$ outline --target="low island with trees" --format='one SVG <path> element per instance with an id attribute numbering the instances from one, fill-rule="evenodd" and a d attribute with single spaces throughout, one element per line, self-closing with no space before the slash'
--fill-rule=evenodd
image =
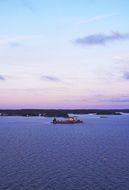
<path id="1" fill-rule="evenodd" d="M 54 117 L 63 117 L 65 118 L 69 116 L 68 114 L 88 114 L 105 115 L 121 115 L 123 113 L 129 113 L 129 109 L 15 109 L 17 110 L 9 109 L 1 109 L 0 112 L 0 116 L 24 116 L 28 117 L 35 116 Z"/>

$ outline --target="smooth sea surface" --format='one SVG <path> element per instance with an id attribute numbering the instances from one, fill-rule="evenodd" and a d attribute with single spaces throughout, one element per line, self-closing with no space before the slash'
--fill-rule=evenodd
<path id="1" fill-rule="evenodd" d="M 84 121 L 82 124 L 67 125 L 60 125 L 62 124 L 55 125 L 50 123 L 53 118 L 35 117 L 0 117 L 0 190 L 128 190 L 129 188 L 129 114 L 118 116 L 109 116 L 106 118 L 100 118 L 100 116 L 90 115 L 81 115 L 78 117 Z"/>

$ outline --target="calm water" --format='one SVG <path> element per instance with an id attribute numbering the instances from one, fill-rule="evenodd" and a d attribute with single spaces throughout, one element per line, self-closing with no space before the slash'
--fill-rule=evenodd
<path id="1" fill-rule="evenodd" d="M 51 119 L 34 117 L 27 118 L 23 117 L 0 117 L 0 190 L 128 190 L 129 188 L 129 115 L 115 116 L 110 116 L 107 118 L 101 118 L 98 116 L 92 116 L 84 115 L 79 117 L 84 120 L 84 123 L 72 125 L 54 125 L 49 123 Z"/>

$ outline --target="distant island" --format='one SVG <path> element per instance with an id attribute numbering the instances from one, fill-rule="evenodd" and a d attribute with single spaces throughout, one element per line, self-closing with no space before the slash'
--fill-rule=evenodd
<path id="1" fill-rule="evenodd" d="M 129 113 L 129 109 L 15 109 L 17 110 L 9 109 L 1 109 L 0 112 L 0 116 L 24 116 L 28 117 L 35 116 L 54 117 L 69 117 L 68 113 L 69 114 L 88 114 L 105 115 L 121 115 L 123 113 Z"/>

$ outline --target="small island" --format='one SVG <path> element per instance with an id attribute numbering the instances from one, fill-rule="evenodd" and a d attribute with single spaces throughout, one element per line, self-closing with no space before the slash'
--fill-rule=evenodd
<path id="1" fill-rule="evenodd" d="M 69 117 L 69 114 L 88 114 L 105 115 L 121 115 L 123 113 L 129 113 L 129 109 L 111 109 L 113 110 L 105 109 L 18 109 L 14 110 L 2 109 L 0 111 L 0 116 L 22 116 L 29 117 L 36 116 L 53 117 L 62 117 L 66 118 Z"/>

